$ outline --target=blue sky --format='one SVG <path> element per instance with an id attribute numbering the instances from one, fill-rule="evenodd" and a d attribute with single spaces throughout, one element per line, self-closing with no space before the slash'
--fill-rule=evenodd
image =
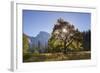
<path id="1" fill-rule="evenodd" d="M 23 10 L 23 32 L 28 35 L 31 36 L 36 36 L 40 31 L 44 31 L 50 33 L 52 32 L 52 27 L 53 29 L 55 22 L 56 24 L 57 19 L 61 17 L 62 18 L 66 21 L 70 22 L 71 23 L 77 28 L 81 31 L 85 31 L 90 29 L 91 21 L 91 14 L 90 13 L 86 13 L 72 12 L 58 12 L 44 11 L 29 10 Z"/>

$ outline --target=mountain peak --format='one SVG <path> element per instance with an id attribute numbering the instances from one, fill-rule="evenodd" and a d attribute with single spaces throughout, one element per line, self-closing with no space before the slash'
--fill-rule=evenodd
<path id="1" fill-rule="evenodd" d="M 44 36 L 42 37 L 49 36 L 51 35 L 49 33 L 44 31 L 40 31 L 38 35 L 36 37 L 42 36 L 40 37 Z"/>
<path id="2" fill-rule="evenodd" d="M 40 31 L 39 34 L 49 34 L 49 33 L 44 31 Z"/>

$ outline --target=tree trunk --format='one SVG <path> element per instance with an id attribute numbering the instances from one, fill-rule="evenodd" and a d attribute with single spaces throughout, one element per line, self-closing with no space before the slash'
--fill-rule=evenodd
<path id="1" fill-rule="evenodd" d="M 63 53 L 66 54 L 66 43 L 68 42 L 64 41 L 64 49 Z"/>
<path id="2" fill-rule="evenodd" d="M 67 43 L 65 39 L 64 44 L 64 49 L 63 53 L 66 54 L 67 47 L 73 42 L 73 38 L 72 40 L 68 42 Z"/>

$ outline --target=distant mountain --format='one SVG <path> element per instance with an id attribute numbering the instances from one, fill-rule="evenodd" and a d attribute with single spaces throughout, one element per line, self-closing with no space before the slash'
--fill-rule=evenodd
<path id="1" fill-rule="evenodd" d="M 42 31 L 40 31 L 38 35 L 35 37 L 26 36 L 28 37 L 29 44 L 31 49 L 38 48 L 42 51 L 46 50 L 44 49 L 47 48 L 48 44 L 48 41 L 50 37 L 50 34 L 46 32 Z"/>
<path id="2" fill-rule="evenodd" d="M 50 38 L 50 34 L 46 32 L 42 31 L 36 36 L 37 41 L 39 42 L 44 46 L 48 44 L 48 39 Z"/>

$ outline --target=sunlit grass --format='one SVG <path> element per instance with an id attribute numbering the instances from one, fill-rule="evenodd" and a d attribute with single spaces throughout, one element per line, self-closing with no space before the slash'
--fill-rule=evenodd
<path id="1" fill-rule="evenodd" d="M 91 59 L 91 55 L 90 51 L 85 51 L 81 52 L 67 52 L 66 54 L 60 53 L 33 53 L 26 55 L 23 56 L 25 57 L 23 62 L 40 62 L 43 61 L 41 62 L 46 61 L 57 61 L 70 60 L 80 60 L 87 59 Z"/>

